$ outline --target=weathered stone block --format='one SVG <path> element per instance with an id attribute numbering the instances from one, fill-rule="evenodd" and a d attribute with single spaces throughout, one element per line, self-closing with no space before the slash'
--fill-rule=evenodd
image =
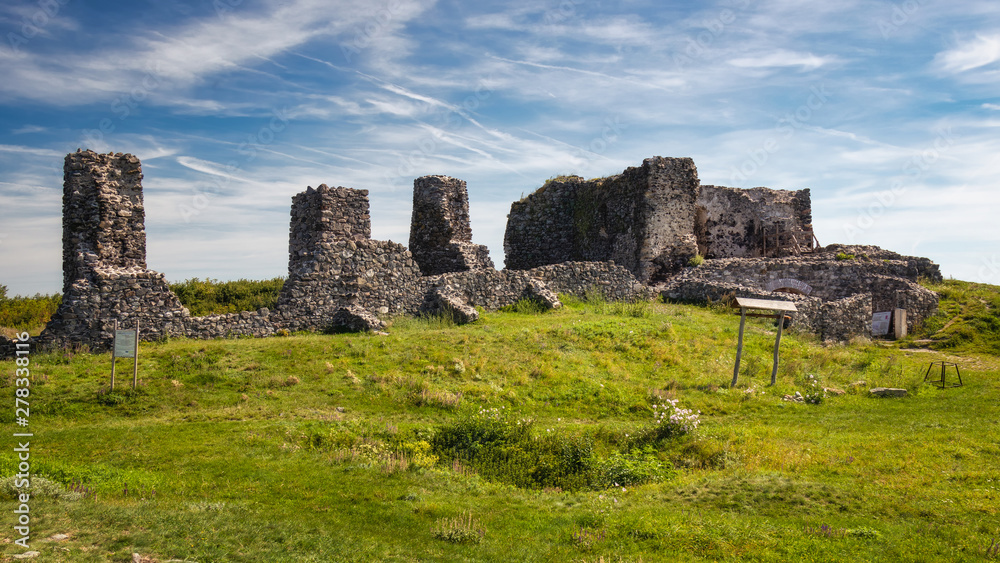
<path id="1" fill-rule="evenodd" d="M 377 318 L 374 314 L 359 306 L 351 305 L 353 306 L 343 307 L 338 309 L 331 318 L 329 328 L 346 330 L 351 332 L 382 331 L 387 327 L 386 323 Z"/>

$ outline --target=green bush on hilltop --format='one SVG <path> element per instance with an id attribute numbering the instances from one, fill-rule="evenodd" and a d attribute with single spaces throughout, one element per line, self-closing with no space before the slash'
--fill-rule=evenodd
<path id="1" fill-rule="evenodd" d="M 200 316 L 258 310 L 262 308 L 275 308 L 278 295 L 284 283 L 284 278 L 278 277 L 268 280 L 248 280 L 244 279 L 222 282 L 218 280 L 193 278 L 179 283 L 170 284 L 170 288 L 177 296 L 183 305 L 188 308 L 192 316 Z"/>
<path id="2" fill-rule="evenodd" d="M 0 327 L 11 329 L 15 331 L 27 331 L 38 334 L 58 308 L 62 298 L 61 294 L 46 295 L 37 294 L 32 297 L 23 297 L 19 296 L 7 297 L 8 287 L 0 284 Z"/>

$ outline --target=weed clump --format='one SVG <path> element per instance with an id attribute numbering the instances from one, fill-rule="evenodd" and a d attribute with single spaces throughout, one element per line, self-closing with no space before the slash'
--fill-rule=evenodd
<path id="1" fill-rule="evenodd" d="M 480 542 L 485 535 L 486 531 L 484 527 L 476 523 L 470 512 L 453 518 L 439 518 L 431 528 L 431 533 L 434 538 L 452 543 L 465 544 L 476 544 Z"/>
<path id="2" fill-rule="evenodd" d="M 30 489 L 21 489 L 16 486 L 17 482 L 21 480 L 15 476 L 11 476 L 0 481 L 0 498 L 7 499 L 17 499 L 21 493 L 29 492 L 32 497 L 37 498 L 48 498 L 61 500 L 74 501 L 83 498 L 83 493 L 75 491 L 67 490 L 58 482 L 40 477 L 33 477 L 30 481 Z"/>
<path id="3" fill-rule="evenodd" d="M 472 470 L 484 478 L 509 484 L 522 488 L 572 490 L 599 489 L 664 481 L 674 476 L 672 464 L 658 454 L 652 443 L 638 444 L 620 450 L 615 446 L 597 441 L 590 435 L 561 435 L 550 428 L 538 437 L 533 434 L 533 420 L 518 419 L 504 409 L 483 409 L 458 421 L 439 428 L 432 440 L 433 450 L 442 459 Z M 678 435 L 687 431 L 677 426 L 666 434 Z M 693 421 L 684 419 L 685 428 L 692 429 Z M 663 428 L 669 428 L 672 423 L 664 423 Z"/>

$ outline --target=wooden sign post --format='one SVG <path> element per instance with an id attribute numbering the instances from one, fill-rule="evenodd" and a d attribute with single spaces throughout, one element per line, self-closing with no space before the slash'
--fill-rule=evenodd
<path id="1" fill-rule="evenodd" d="M 741 310 L 741 317 L 736 358 L 733 377 L 731 387 L 736 387 L 742 353 L 745 322 L 747 316 L 767 317 L 774 316 L 777 322 L 777 334 L 774 347 L 773 366 L 771 377 L 771 385 L 776 384 L 776 377 L 779 361 L 779 346 L 785 319 L 785 312 L 796 312 L 797 308 L 793 302 L 745 298 L 737 297 L 736 301 Z M 762 310 L 775 311 L 769 314 L 751 313 L 748 315 L 747 310 Z"/>
<path id="2" fill-rule="evenodd" d="M 119 330 L 117 320 L 115 321 L 114 340 L 112 352 L 111 389 L 113 392 L 115 385 L 115 367 L 117 358 L 134 358 L 133 375 L 133 389 L 136 389 L 137 385 L 138 353 L 139 331 L 139 322 L 136 318 L 135 330 Z"/>

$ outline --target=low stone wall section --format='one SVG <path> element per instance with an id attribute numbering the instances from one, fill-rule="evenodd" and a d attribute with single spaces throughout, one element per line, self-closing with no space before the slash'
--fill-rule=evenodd
<path id="1" fill-rule="evenodd" d="M 847 341 L 857 337 L 871 337 L 872 293 L 863 293 L 832 301 L 828 301 L 815 297 L 785 293 L 772 293 L 760 289 L 732 283 L 692 280 L 672 285 L 662 292 L 664 299 L 688 302 L 702 302 L 708 301 L 721 302 L 734 297 L 741 297 L 794 302 L 798 311 L 792 315 L 792 329 L 816 334 L 823 341 Z"/>
<path id="2" fill-rule="evenodd" d="M 410 313 L 417 310 L 425 292 L 418 266 L 407 249 L 398 243 L 387 241 L 366 240 L 362 241 L 337 241 L 325 243 L 324 252 L 314 254 L 314 259 L 308 263 L 299 262 L 297 271 L 291 272 L 280 293 L 272 319 L 276 327 L 291 330 L 326 330 L 333 314 L 342 307 L 359 306 L 381 315 Z"/>
<path id="3" fill-rule="evenodd" d="M 163 274 L 149 270 L 136 268 L 132 269 L 96 269 L 91 272 L 90 279 L 77 279 L 64 294 L 61 305 L 39 337 L 42 346 L 71 347 L 83 344 L 97 350 L 109 349 L 113 341 L 114 319 L 119 319 L 119 329 L 132 328 L 139 321 L 141 339 L 148 341 L 170 336 L 183 336 L 187 334 L 188 312 L 169 288 Z"/>
<path id="4" fill-rule="evenodd" d="M 644 298 L 649 298 L 656 293 L 640 283 L 628 269 L 612 262 L 565 262 L 563 263 L 539 267 L 525 271 L 531 276 L 544 282 L 553 292 L 567 294 L 582 298 L 590 291 L 595 289 L 601 292 L 606 299 L 617 301 L 627 301 Z"/>
<path id="5" fill-rule="evenodd" d="M 187 318 L 185 337 L 207 339 L 216 338 L 245 337 L 264 337 L 273 335 L 277 329 L 270 319 L 271 311 L 265 307 L 255 311 L 245 311 L 234 313 Z"/>

